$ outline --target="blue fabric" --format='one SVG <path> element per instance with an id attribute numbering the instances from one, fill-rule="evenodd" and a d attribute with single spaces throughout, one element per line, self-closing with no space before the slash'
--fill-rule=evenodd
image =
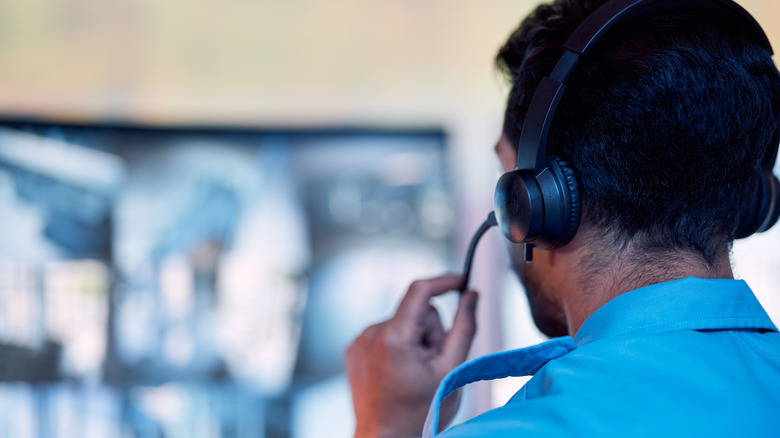
<path id="1" fill-rule="evenodd" d="M 688 278 L 642 288 L 619 296 L 603 306 L 584 323 L 574 338 L 577 348 L 543 365 L 529 382 L 505 405 L 451 428 L 439 435 L 444 438 L 487 436 L 494 437 L 552 437 L 571 436 L 594 437 L 780 437 L 780 334 L 745 283 L 737 280 L 708 280 Z M 490 369 L 489 365 L 482 363 L 482 369 Z M 480 379 L 476 374 L 468 379 Z M 503 360 L 499 354 L 494 360 Z"/>
<path id="2" fill-rule="evenodd" d="M 439 423 L 439 408 L 443 399 L 459 388 L 471 383 L 484 380 L 492 380 L 515 376 L 525 376 L 534 374 L 544 365 L 551 360 L 565 355 L 576 347 L 571 337 L 561 337 L 527 348 L 496 353 L 480 357 L 460 365 L 446 376 L 438 387 L 429 411 L 423 431 L 424 438 L 436 436 L 436 432 L 432 426 Z"/>

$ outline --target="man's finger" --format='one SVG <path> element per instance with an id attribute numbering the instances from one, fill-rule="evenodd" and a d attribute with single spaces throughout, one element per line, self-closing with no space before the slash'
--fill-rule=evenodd
<path id="1" fill-rule="evenodd" d="M 438 313 L 434 307 L 429 305 L 429 309 L 421 325 L 420 343 L 424 348 L 438 352 L 441 348 L 445 337 L 445 332 Z"/>
<path id="2" fill-rule="evenodd" d="M 477 299 L 478 297 L 476 291 L 466 291 L 462 296 L 451 328 L 445 337 L 441 353 L 439 357 L 439 362 L 443 369 L 443 373 L 449 372 L 453 368 L 465 361 L 476 331 L 476 320 L 475 316 Z"/>
<path id="3" fill-rule="evenodd" d="M 425 280 L 418 280 L 413 282 L 400 304 L 396 313 L 396 319 L 406 323 L 416 323 L 421 322 L 427 311 L 429 303 L 431 298 L 449 291 L 458 290 L 461 286 L 464 280 L 463 275 L 446 275 Z"/>

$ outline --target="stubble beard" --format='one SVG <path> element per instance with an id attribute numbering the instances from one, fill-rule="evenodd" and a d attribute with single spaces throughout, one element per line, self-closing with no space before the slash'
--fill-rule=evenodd
<path id="1" fill-rule="evenodd" d="M 513 269 L 524 289 L 534 323 L 542 333 L 551 338 L 569 335 L 565 314 L 561 306 L 554 302 L 544 290 L 543 280 L 538 273 L 533 270 L 529 263 L 524 261 L 522 245 L 513 245 L 510 250 Z"/>

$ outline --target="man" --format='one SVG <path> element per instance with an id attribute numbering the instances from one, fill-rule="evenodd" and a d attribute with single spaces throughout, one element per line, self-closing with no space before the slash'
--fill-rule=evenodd
<path id="1" fill-rule="evenodd" d="M 780 136 L 780 77 L 767 48 L 742 24 L 684 9 L 642 18 L 612 29 L 574 70 L 550 131 L 546 153 L 561 157 L 574 169 L 582 201 L 582 218 L 571 241 L 557 248 L 534 250 L 532 262 L 523 262 L 522 245 L 510 244 L 513 266 L 525 287 L 536 325 L 550 337 L 562 337 L 538 348 L 486 359 L 467 371 L 498 375 L 505 369 L 524 369 L 535 376 L 504 406 L 444 431 L 444 437 L 499 436 L 780 436 L 780 335 L 744 282 L 733 279 L 729 256 L 732 240 L 756 229 L 744 219 L 762 202 L 757 189 L 774 160 Z M 413 283 L 392 319 L 368 328 L 347 351 L 347 365 L 357 420 L 356 437 L 420 437 L 431 400 L 440 381 L 465 359 L 475 331 L 475 292 L 463 292 L 451 330 L 445 331 L 429 301 L 432 297 L 461 287 L 462 276 L 445 276 Z M 605 1 L 561 0 L 536 8 L 499 51 L 496 63 L 511 81 L 503 133 L 495 149 L 505 171 L 515 170 L 520 132 L 535 89 L 561 56 L 563 44 L 575 28 Z M 455 409 L 449 399 L 440 423 L 444 425 Z M 444 387 L 460 379 L 447 377 Z"/>

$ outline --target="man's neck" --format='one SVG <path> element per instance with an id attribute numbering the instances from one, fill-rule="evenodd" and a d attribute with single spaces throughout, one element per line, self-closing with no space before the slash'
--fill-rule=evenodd
<path id="1" fill-rule="evenodd" d="M 703 258 L 693 253 L 682 251 L 634 251 L 630 246 L 616 253 L 606 255 L 597 253 L 604 251 L 586 249 L 582 251 L 576 251 L 571 254 L 581 258 L 576 265 L 580 267 L 576 275 L 578 287 L 567 289 L 562 298 L 563 309 L 566 315 L 569 331 L 573 337 L 587 318 L 610 300 L 624 293 L 654 284 L 690 277 L 733 279 L 733 274 L 729 260 L 728 249 L 724 248 L 713 265 L 708 264 Z"/>

